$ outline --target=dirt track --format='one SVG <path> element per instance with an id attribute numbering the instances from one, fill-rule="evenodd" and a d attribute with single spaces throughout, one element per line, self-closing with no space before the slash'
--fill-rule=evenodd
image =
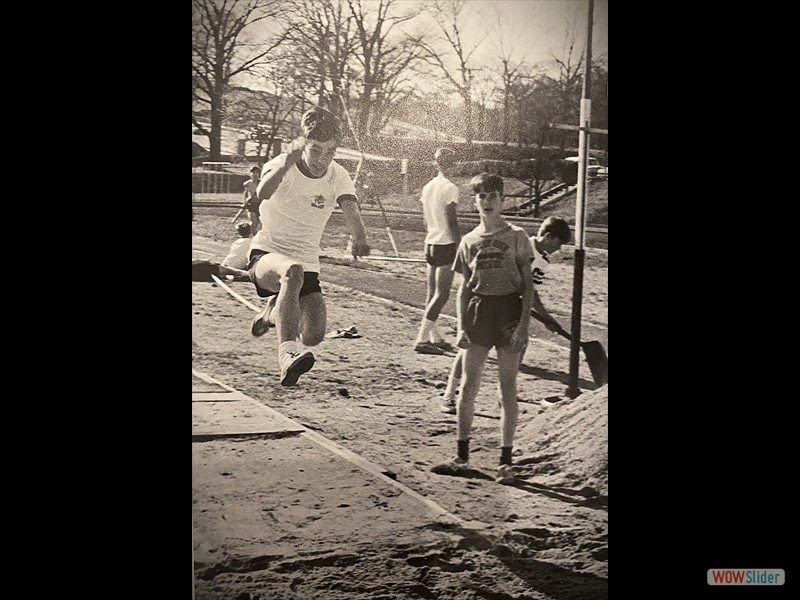
<path id="1" fill-rule="evenodd" d="M 407 563 L 392 545 L 370 548 L 370 559 L 347 568 L 348 582 L 339 595 L 320 591 L 343 573 L 335 567 L 297 562 L 295 575 L 303 574 L 305 589 L 318 591 L 314 598 L 381 598 L 396 600 L 419 597 L 446 598 L 607 598 L 607 460 L 602 452 L 607 428 L 607 389 L 552 405 L 543 398 L 564 395 L 567 374 L 566 348 L 532 342 L 518 380 L 521 412 L 515 458 L 523 482 L 517 487 L 500 486 L 483 478 L 462 479 L 433 475 L 429 467 L 453 455 L 455 440 L 455 417 L 440 413 L 437 406 L 451 358 L 417 355 L 410 349 L 421 312 L 405 304 L 385 302 L 334 284 L 325 285 L 329 331 L 356 325 L 363 338 L 330 338 L 315 349 L 319 361 L 294 389 L 279 387 L 273 337 L 254 338 L 248 333 L 251 311 L 212 283 L 193 283 L 193 367 L 208 373 L 396 474 L 398 480 L 464 519 L 482 522 L 487 535 L 508 552 L 500 562 L 481 547 L 462 552 L 428 548 L 423 561 L 429 574 L 425 588 L 410 588 Z M 493 470 L 500 445 L 494 366 L 489 363 L 476 408 L 487 416 L 476 418 L 472 446 L 474 464 L 486 472 Z M 276 574 L 267 567 L 250 575 L 250 582 L 220 580 L 203 583 L 209 597 L 225 597 L 224 589 L 268 590 Z M 215 243 L 197 240 L 192 254 L 203 259 L 214 252 Z M 402 295 L 407 279 L 399 273 L 384 280 L 394 293 Z M 255 304 L 261 303 L 248 283 L 233 283 L 234 290 Z M 589 371 L 582 365 L 581 380 L 587 390 L 592 387 Z M 455 584 L 447 564 L 463 574 Z M 297 544 L 303 545 L 304 529 L 296 530 Z M 582 449 L 591 450 L 600 463 L 592 462 Z M 327 269 L 327 282 L 333 280 L 334 269 Z"/>

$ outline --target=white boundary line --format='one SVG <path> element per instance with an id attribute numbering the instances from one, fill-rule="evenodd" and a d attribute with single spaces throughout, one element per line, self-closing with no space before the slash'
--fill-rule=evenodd
<path id="1" fill-rule="evenodd" d="M 394 301 L 372 294 L 337 284 L 325 282 L 324 286 L 343 292 L 360 294 L 388 305 L 393 306 L 401 305 L 404 307 L 422 314 L 425 314 L 425 309 Z M 569 348 L 560 345 L 542 338 L 536 337 L 537 343 L 542 343 L 564 351 L 569 352 Z M 457 318 L 453 316 L 441 313 L 440 317 L 451 321 L 457 324 Z"/>
<path id="2" fill-rule="evenodd" d="M 379 296 L 337 284 L 325 282 L 325 286 L 342 292 L 359 294 L 391 306 L 396 306 L 399 304 L 411 310 L 424 314 L 425 310 L 420 308 L 390 300 Z M 234 291 L 217 277 L 212 274 L 211 276 L 218 285 L 225 291 L 250 309 L 255 312 L 259 312 L 260 309 Z M 536 343 L 546 345 L 564 352 L 569 352 L 570 348 L 540 337 L 535 337 Z M 440 314 L 440 317 L 451 321 L 457 323 L 457 318 L 446 314 Z"/>
<path id="3" fill-rule="evenodd" d="M 372 255 L 364 257 L 360 257 L 359 260 L 377 260 L 401 262 L 425 263 L 425 259 L 420 259 L 398 258 L 381 255 Z M 333 261 L 349 260 L 347 254 L 337 255 L 335 251 L 328 251 L 320 255 L 320 258 L 326 258 Z M 581 326 L 586 325 L 599 329 L 608 330 L 608 326 L 603 324 L 590 321 L 584 319 Z M 324 284 L 333 286 L 338 284 L 323 282 Z M 335 266 L 347 266 L 337 263 L 331 263 Z M 560 318 L 569 319 L 570 315 L 566 315 Z M 360 292 L 369 295 L 367 292 Z M 452 289 L 450 293 L 454 293 Z M 374 297 L 380 298 L 378 295 Z M 446 317 L 448 315 L 441 315 Z M 606 252 L 607 250 L 602 250 Z"/>
<path id="4" fill-rule="evenodd" d="M 389 256 L 375 255 L 369 255 L 365 256 L 359 257 L 360 260 L 375 260 L 403 262 L 422 263 L 426 263 L 426 259 L 415 258 L 393 257 Z"/>
<path id="5" fill-rule="evenodd" d="M 216 276 L 212 274 L 211 276 L 217 284 L 221 286 L 222 288 L 236 299 L 246 306 L 252 310 L 257 313 L 260 309 L 237 293 L 226 284 L 223 282 Z"/>
<path id="6" fill-rule="evenodd" d="M 192 368 L 192 373 L 199 378 L 206 382 L 218 385 L 230 391 L 242 395 L 241 399 L 252 403 L 280 420 L 288 422 L 294 427 L 301 429 L 301 433 L 318 445 L 353 464 L 379 479 L 383 483 L 390 485 L 424 504 L 440 516 L 453 521 L 460 526 L 474 528 L 470 526 L 470 522 L 465 521 L 448 511 L 440 505 L 383 473 L 386 469 L 341 446 L 335 442 L 306 427 L 263 403 L 226 384 Z"/>

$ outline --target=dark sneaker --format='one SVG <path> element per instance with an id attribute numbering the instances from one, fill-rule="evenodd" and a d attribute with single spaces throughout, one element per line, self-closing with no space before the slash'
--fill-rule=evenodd
<path id="1" fill-rule="evenodd" d="M 437 465 L 431 468 L 431 472 L 442 475 L 463 476 L 469 473 L 469 465 L 468 461 L 460 458 L 461 457 L 457 457 L 449 462 Z"/>
<path id="2" fill-rule="evenodd" d="M 277 299 L 277 295 L 272 295 L 263 309 L 256 314 L 251 323 L 251 334 L 256 337 L 264 335 L 274 324 L 269 319 L 270 312 L 275 305 Z"/>
<path id="3" fill-rule="evenodd" d="M 430 342 L 422 342 L 416 344 L 414 348 L 415 352 L 424 354 L 443 355 L 445 354 L 445 352 Z"/>
<path id="4" fill-rule="evenodd" d="M 455 346 L 444 340 L 432 343 L 434 346 L 445 352 L 456 352 L 459 350 Z"/>
<path id="5" fill-rule="evenodd" d="M 315 362 L 315 358 L 312 352 L 307 350 L 300 352 L 288 352 L 278 358 L 281 366 L 281 378 L 280 383 L 284 386 L 291 386 L 295 385 L 300 375 L 310 370 L 313 366 Z"/>

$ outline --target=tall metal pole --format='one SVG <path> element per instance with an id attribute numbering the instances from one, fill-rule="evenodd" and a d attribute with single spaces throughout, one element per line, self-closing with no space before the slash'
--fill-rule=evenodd
<path id="1" fill-rule="evenodd" d="M 591 95 L 591 65 L 593 10 L 594 0 L 589 0 L 589 8 L 586 47 L 586 57 L 583 81 L 583 91 L 580 109 L 579 153 L 578 183 L 576 208 L 574 270 L 570 353 L 568 386 L 566 393 L 569 398 L 576 398 L 581 392 L 578 386 L 578 378 L 580 351 L 584 261 L 585 255 L 586 201 L 588 152 L 590 147 Z"/>

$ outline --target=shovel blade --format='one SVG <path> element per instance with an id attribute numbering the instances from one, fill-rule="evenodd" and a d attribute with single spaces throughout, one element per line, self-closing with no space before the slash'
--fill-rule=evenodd
<path id="1" fill-rule="evenodd" d="M 599 341 L 591 341 L 581 344 L 591 373 L 594 381 L 599 388 L 608 382 L 608 359 L 605 351 L 602 345 Z"/>

